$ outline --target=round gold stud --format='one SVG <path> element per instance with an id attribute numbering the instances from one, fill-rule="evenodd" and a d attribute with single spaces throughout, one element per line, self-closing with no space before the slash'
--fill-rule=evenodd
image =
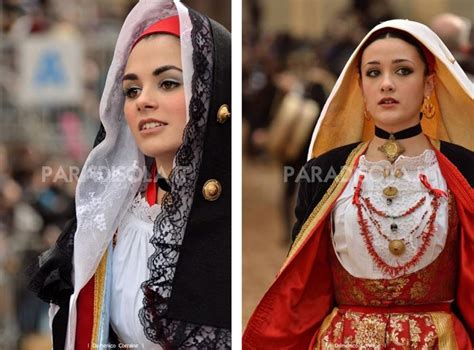
<path id="1" fill-rule="evenodd" d="M 396 187 L 392 186 L 389 186 L 383 189 L 383 194 L 386 196 L 384 197 L 391 198 L 396 197 L 398 194 L 398 189 Z"/>
<path id="2" fill-rule="evenodd" d="M 401 240 L 391 240 L 389 244 L 389 249 L 392 254 L 396 256 L 398 256 L 402 255 L 405 251 L 405 243 Z"/>
<path id="3" fill-rule="evenodd" d="M 221 185 L 218 181 L 214 179 L 211 179 L 207 181 L 206 182 L 202 188 L 202 192 L 205 199 L 209 201 L 213 201 L 217 200 L 220 196 L 222 189 Z"/>
<path id="4" fill-rule="evenodd" d="M 385 178 L 389 176 L 390 176 L 390 169 L 387 167 L 385 167 L 383 173 Z"/>
<path id="5" fill-rule="evenodd" d="M 229 107 L 225 104 L 223 104 L 219 109 L 217 113 L 217 121 L 222 124 L 225 122 L 230 118 L 231 114 L 229 111 Z"/>
<path id="6" fill-rule="evenodd" d="M 396 178 L 399 178 L 403 176 L 403 173 L 401 169 L 396 169 L 394 174 Z"/>

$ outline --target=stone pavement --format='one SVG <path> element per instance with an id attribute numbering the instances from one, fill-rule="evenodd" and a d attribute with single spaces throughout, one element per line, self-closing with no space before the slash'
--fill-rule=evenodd
<path id="1" fill-rule="evenodd" d="M 243 181 L 242 210 L 243 222 L 242 226 L 243 246 L 242 268 L 243 276 L 242 325 L 244 329 L 250 315 L 263 295 L 274 279 L 286 256 L 289 242 L 285 242 L 284 237 L 288 237 L 282 216 L 281 202 L 283 187 L 283 171 L 281 165 L 268 161 L 264 162 L 244 157 L 242 162 L 243 170 Z"/>

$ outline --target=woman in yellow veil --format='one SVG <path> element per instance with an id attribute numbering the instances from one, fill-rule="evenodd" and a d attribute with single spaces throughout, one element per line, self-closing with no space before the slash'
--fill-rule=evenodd
<path id="1" fill-rule="evenodd" d="M 364 38 L 347 63 L 322 111 L 312 138 L 308 162 L 303 169 L 296 210 L 297 222 L 293 230 L 294 241 L 288 256 L 275 281 L 257 307 L 248 323 L 243 340 L 243 349 L 335 349 L 339 348 L 392 349 L 436 348 L 441 349 L 471 349 L 474 341 L 474 314 L 470 311 L 474 303 L 474 233 L 473 224 L 474 204 L 473 139 L 474 87 L 441 40 L 426 26 L 409 20 L 393 20 L 379 24 Z"/>

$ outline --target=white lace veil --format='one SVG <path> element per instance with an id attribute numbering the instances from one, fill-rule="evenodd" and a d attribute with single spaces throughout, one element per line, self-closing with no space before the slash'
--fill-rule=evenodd
<path id="1" fill-rule="evenodd" d="M 120 222 L 140 187 L 146 174 L 144 156 L 138 148 L 124 118 L 123 111 L 124 97 L 122 91 L 122 77 L 131 46 L 146 27 L 159 20 L 175 15 L 179 15 L 180 25 L 181 54 L 186 103 L 188 107 L 191 97 L 191 81 L 194 71 L 192 61 L 193 47 L 190 38 L 192 25 L 187 8 L 177 0 L 140 0 L 125 20 L 119 35 L 100 104 L 100 119 L 104 127 L 106 136 L 89 154 L 81 173 L 76 191 L 76 206 L 77 228 L 74 239 L 74 255 L 73 259 L 74 273 L 74 293 L 70 299 L 69 322 L 65 348 L 73 348 L 76 328 L 76 303 L 80 291 L 92 277 Z M 189 108 L 187 109 L 187 119 L 189 122 Z"/>
<path id="2" fill-rule="evenodd" d="M 421 123 L 424 133 L 433 138 L 448 141 L 462 146 L 469 149 L 474 149 L 474 140 L 471 135 L 474 128 L 473 112 L 474 108 L 474 86 L 448 49 L 435 33 L 427 26 L 414 21 L 397 19 L 384 22 L 373 28 L 364 38 L 351 56 L 346 64 L 322 110 L 313 134 L 308 154 L 308 159 L 314 158 L 334 148 L 356 142 L 372 139 L 374 132 L 373 120 L 368 122 L 364 119 L 364 107 L 362 94 L 358 82 L 358 61 L 361 48 L 365 42 L 374 32 L 384 28 L 393 28 L 409 33 L 425 46 L 435 56 L 435 89 L 431 97 L 438 111 L 433 119 L 429 120 L 423 119 Z"/>

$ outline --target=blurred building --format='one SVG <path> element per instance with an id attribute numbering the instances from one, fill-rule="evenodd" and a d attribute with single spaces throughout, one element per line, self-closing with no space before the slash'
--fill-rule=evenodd
<path id="1" fill-rule="evenodd" d="M 426 23 L 437 14 L 445 12 L 450 12 L 461 14 L 474 22 L 474 8 L 472 0 L 370 0 L 305 0 L 279 1 L 277 6 L 273 0 L 243 0 L 243 8 L 244 22 L 250 14 L 253 3 L 258 2 L 262 13 L 261 30 L 267 33 L 285 31 L 298 37 L 320 38 L 342 12 L 350 8 L 364 10 L 368 10 L 370 14 L 377 14 L 382 16 L 386 9 L 390 8 L 401 18 L 406 18 Z"/>

